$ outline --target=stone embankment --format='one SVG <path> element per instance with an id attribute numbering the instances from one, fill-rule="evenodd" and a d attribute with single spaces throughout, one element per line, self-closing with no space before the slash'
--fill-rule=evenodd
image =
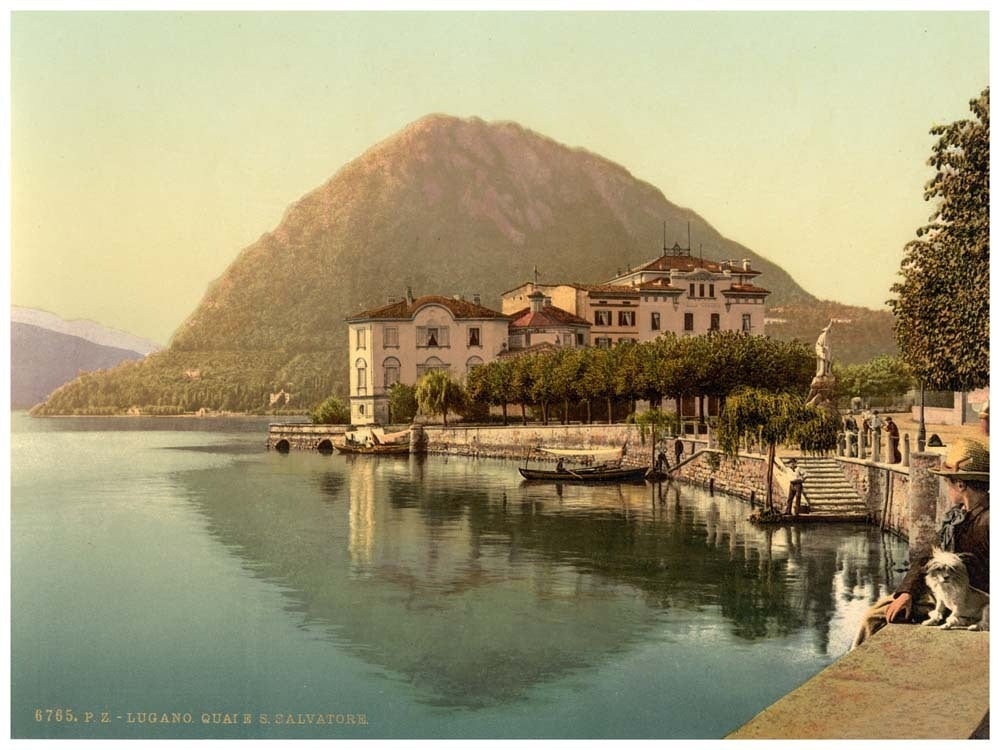
<path id="1" fill-rule="evenodd" d="M 268 427 L 267 448 L 271 450 L 286 451 L 290 449 L 297 450 L 318 451 L 326 448 L 325 443 L 329 443 L 331 451 L 334 440 L 341 437 L 349 425 L 322 425 L 306 423 L 270 423 Z"/>

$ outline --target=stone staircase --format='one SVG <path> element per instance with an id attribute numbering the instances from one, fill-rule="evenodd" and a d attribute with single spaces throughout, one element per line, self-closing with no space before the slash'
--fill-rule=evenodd
<path id="1" fill-rule="evenodd" d="M 822 520 L 867 521 L 869 516 L 865 503 L 847 480 L 839 462 L 832 458 L 803 456 L 795 458 L 807 476 L 803 489 L 804 502 L 808 502 L 812 512 L 802 520 Z"/>

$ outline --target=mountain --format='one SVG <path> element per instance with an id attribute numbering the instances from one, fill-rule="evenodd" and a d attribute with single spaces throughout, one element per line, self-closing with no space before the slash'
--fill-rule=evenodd
<path id="1" fill-rule="evenodd" d="M 133 350 L 101 345 L 80 337 L 54 331 L 40 326 L 14 321 L 11 325 L 11 409 L 26 408 L 43 401 L 55 389 L 77 377 L 80 372 L 114 367 L 124 361 L 142 359 L 145 354 Z"/>
<path id="2" fill-rule="evenodd" d="M 98 345 L 138 353 L 144 356 L 162 348 L 158 343 L 138 337 L 126 332 L 109 328 L 93 321 L 81 319 L 65 320 L 55 314 L 42 310 L 23 307 L 11 306 L 11 322 L 26 324 L 54 332 L 76 337 Z"/>
<path id="3" fill-rule="evenodd" d="M 331 179 L 290 206 L 278 226 L 241 252 L 174 335 L 168 350 L 151 355 L 143 364 L 63 388 L 41 413 L 83 409 L 120 410 L 135 406 L 262 410 L 310 408 L 331 391 L 346 394 L 346 316 L 403 295 L 408 285 L 417 294 L 480 294 L 485 305 L 498 307 L 501 292 L 529 279 L 536 265 L 542 281 L 599 282 L 661 254 L 663 221 L 668 225 L 668 244 L 687 243 L 688 221 L 693 245 L 709 259 L 749 258 L 762 273 L 759 283 L 772 290 L 770 305 L 809 304 L 816 301 L 781 268 L 751 250 L 720 235 L 704 218 L 667 200 L 658 189 L 632 176 L 625 168 L 585 150 L 565 146 L 513 123 L 430 115 L 414 123 L 341 168 Z"/>

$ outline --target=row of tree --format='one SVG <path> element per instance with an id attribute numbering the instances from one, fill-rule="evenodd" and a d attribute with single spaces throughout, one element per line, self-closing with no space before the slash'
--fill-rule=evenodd
<path id="1" fill-rule="evenodd" d="M 613 403 L 628 402 L 632 413 L 636 400 L 647 400 L 656 407 L 665 399 L 674 399 L 679 414 L 681 399 L 714 397 L 723 402 L 730 392 L 741 386 L 765 388 L 772 391 L 805 393 L 813 375 L 814 358 L 803 344 L 727 331 L 691 337 L 678 337 L 669 332 L 650 342 L 624 342 L 611 349 L 566 349 L 498 360 L 479 366 L 468 374 L 466 390 L 471 401 L 503 408 L 504 424 L 508 423 L 507 404 L 520 404 L 522 422 L 526 422 L 528 406 L 536 407 L 547 425 L 552 407 L 561 408 L 561 421 L 567 422 L 570 404 L 585 404 L 587 422 L 593 421 L 593 404 L 602 404 L 609 424 L 613 419 Z"/>

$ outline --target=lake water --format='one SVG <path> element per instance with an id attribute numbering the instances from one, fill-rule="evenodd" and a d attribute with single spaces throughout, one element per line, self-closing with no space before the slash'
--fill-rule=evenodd
<path id="1" fill-rule="evenodd" d="M 266 452 L 264 419 L 31 419 L 17 412 L 12 417 L 12 728 L 14 737 L 160 738 L 575 737 L 711 738 L 725 735 L 846 652 L 858 617 L 867 605 L 894 585 L 905 565 L 905 545 L 863 525 L 763 530 L 746 523 L 746 503 L 686 485 L 586 487 L 523 483 L 511 462 L 438 457 L 378 458 Z"/>

